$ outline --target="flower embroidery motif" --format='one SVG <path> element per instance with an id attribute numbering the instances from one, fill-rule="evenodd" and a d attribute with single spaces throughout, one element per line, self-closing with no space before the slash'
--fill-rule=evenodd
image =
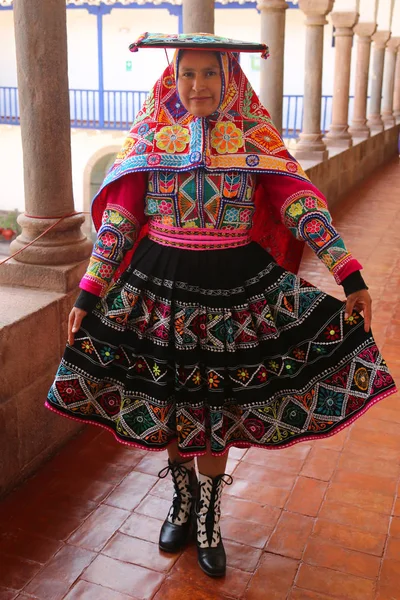
<path id="1" fill-rule="evenodd" d="M 308 209 L 312 209 L 317 207 L 317 199 L 312 197 L 309 197 L 304 200 L 304 204 Z"/>
<path id="2" fill-rule="evenodd" d="M 181 335 L 184 331 L 184 325 L 185 321 L 184 316 L 181 316 L 175 319 L 175 328 L 178 334 Z"/>
<path id="3" fill-rule="evenodd" d="M 144 360 L 140 359 L 138 359 L 134 367 L 137 372 L 142 373 L 144 372 L 146 368 L 146 364 Z"/>
<path id="4" fill-rule="evenodd" d="M 261 383 L 267 380 L 267 375 L 268 377 L 267 371 L 265 368 L 261 368 L 257 376 L 257 377 Z"/>
<path id="5" fill-rule="evenodd" d="M 183 152 L 189 143 L 190 135 L 186 129 L 178 125 L 174 125 L 172 126 L 168 126 L 162 127 L 158 133 L 156 133 L 155 138 L 157 147 L 169 154 Z"/>
<path id="6" fill-rule="evenodd" d="M 160 367 L 156 364 L 155 364 L 152 369 L 152 370 L 154 374 L 154 375 L 158 377 L 161 373 Z"/>
<path id="7" fill-rule="evenodd" d="M 130 137 L 127 137 L 121 150 L 115 159 L 120 161 L 124 159 L 131 151 L 135 143 L 134 139 Z"/>
<path id="8" fill-rule="evenodd" d="M 82 342 L 81 346 L 85 353 L 87 353 L 92 354 L 93 350 L 93 347 L 90 341 L 86 340 Z"/>
<path id="9" fill-rule="evenodd" d="M 249 378 L 249 374 L 247 370 L 243 368 L 242 368 L 238 370 L 237 375 L 240 380 L 245 381 Z"/>
<path id="10" fill-rule="evenodd" d="M 279 366 L 277 362 L 273 360 L 270 360 L 268 364 L 271 369 L 275 371 L 277 371 L 279 368 Z"/>
<path id="11" fill-rule="evenodd" d="M 289 207 L 288 212 L 291 216 L 295 217 L 301 215 L 303 212 L 303 208 L 300 202 L 295 202 L 297 203 L 294 203 Z"/>
<path id="12" fill-rule="evenodd" d="M 215 388 L 217 388 L 219 385 L 220 381 L 216 373 L 210 372 L 207 377 L 208 386 L 210 389 Z"/>
<path id="13" fill-rule="evenodd" d="M 346 318 L 345 319 L 345 323 L 350 326 L 356 325 L 360 318 L 360 315 L 356 313 L 352 313 L 354 314 L 350 315 Z"/>
<path id="14" fill-rule="evenodd" d="M 158 208 L 161 215 L 168 215 L 172 214 L 173 210 L 172 205 L 166 201 L 164 200 L 162 201 L 161 201 Z"/>
<path id="15" fill-rule="evenodd" d="M 110 347 L 106 346 L 100 351 L 100 352 L 104 360 L 107 361 L 113 360 L 114 356 L 114 352 Z"/>
<path id="16" fill-rule="evenodd" d="M 200 371 L 196 371 L 193 376 L 192 379 L 192 380 L 196 385 L 200 385 L 201 381 L 201 376 Z"/>
<path id="17" fill-rule="evenodd" d="M 305 357 L 305 351 L 298 348 L 296 348 L 293 350 L 293 354 L 295 358 L 299 360 L 303 360 Z"/>
<path id="18" fill-rule="evenodd" d="M 244 146 L 244 139 L 241 131 L 234 123 L 226 122 L 220 122 L 215 125 L 211 135 L 211 146 L 216 150 L 218 154 L 235 153 Z"/>
<path id="19" fill-rule="evenodd" d="M 307 223 L 306 226 L 306 231 L 309 233 L 319 233 L 321 229 L 321 224 L 319 220 L 315 219 L 314 219 Z"/>
<path id="20" fill-rule="evenodd" d="M 325 329 L 325 334 L 326 338 L 332 341 L 338 340 L 340 337 L 340 330 L 339 326 L 335 325 L 330 325 Z"/>

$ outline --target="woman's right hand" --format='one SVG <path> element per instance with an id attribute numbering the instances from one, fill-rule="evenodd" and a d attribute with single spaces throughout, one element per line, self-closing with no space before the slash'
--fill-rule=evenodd
<path id="1" fill-rule="evenodd" d="M 69 315 L 68 324 L 68 344 L 73 345 L 74 343 L 75 333 L 80 329 L 82 321 L 88 313 L 80 308 L 73 307 Z"/>

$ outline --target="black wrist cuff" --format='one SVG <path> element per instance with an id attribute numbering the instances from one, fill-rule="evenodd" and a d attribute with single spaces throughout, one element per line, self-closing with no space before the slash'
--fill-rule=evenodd
<path id="1" fill-rule="evenodd" d="M 74 305 L 77 308 L 84 310 L 89 313 L 95 308 L 96 304 L 100 301 L 99 297 L 85 290 L 81 290 L 79 295 Z"/>
<path id="2" fill-rule="evenodd" d="M 349 275 L 342 281 L 341 285 L 343 286 L 346 297 L 353 293 L 358 291 L 362 289 L 368 289 L 368 288 L 362 276 L 360 270 L 354 272 Z"/>

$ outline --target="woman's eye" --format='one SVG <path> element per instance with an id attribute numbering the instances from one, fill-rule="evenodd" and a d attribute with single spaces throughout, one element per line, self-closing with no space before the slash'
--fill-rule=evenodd
<path id="1" fill-rule="evenodd" d="M 211 77 L 216 75 L 217 74 L 216 71 L 208 71 L 207 73 L 207 77 Z"/>
<path id="2" fill-rule="evenodd" d="M 191 72 L 185 72 L 183 75 L 184 78 L 189 78 L 193 77 L 193 73 Z"/>

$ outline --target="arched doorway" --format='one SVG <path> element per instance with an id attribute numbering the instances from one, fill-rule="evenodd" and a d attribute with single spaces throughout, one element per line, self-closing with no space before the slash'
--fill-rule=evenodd
<path id="1" fill-rule="evenodd" d="M 117 155 L 118 151 L 113 152 L 109 152 L 98 159 L 94 164 L 90 172 L 89 191 L 88 197 L 89 197 L 91 201 L 98 191 L 106 175 L 113 164 Z M 96 234 L 93 223 L 90 218 L 90 237 L 94 242 L 96 238 Z"/>

